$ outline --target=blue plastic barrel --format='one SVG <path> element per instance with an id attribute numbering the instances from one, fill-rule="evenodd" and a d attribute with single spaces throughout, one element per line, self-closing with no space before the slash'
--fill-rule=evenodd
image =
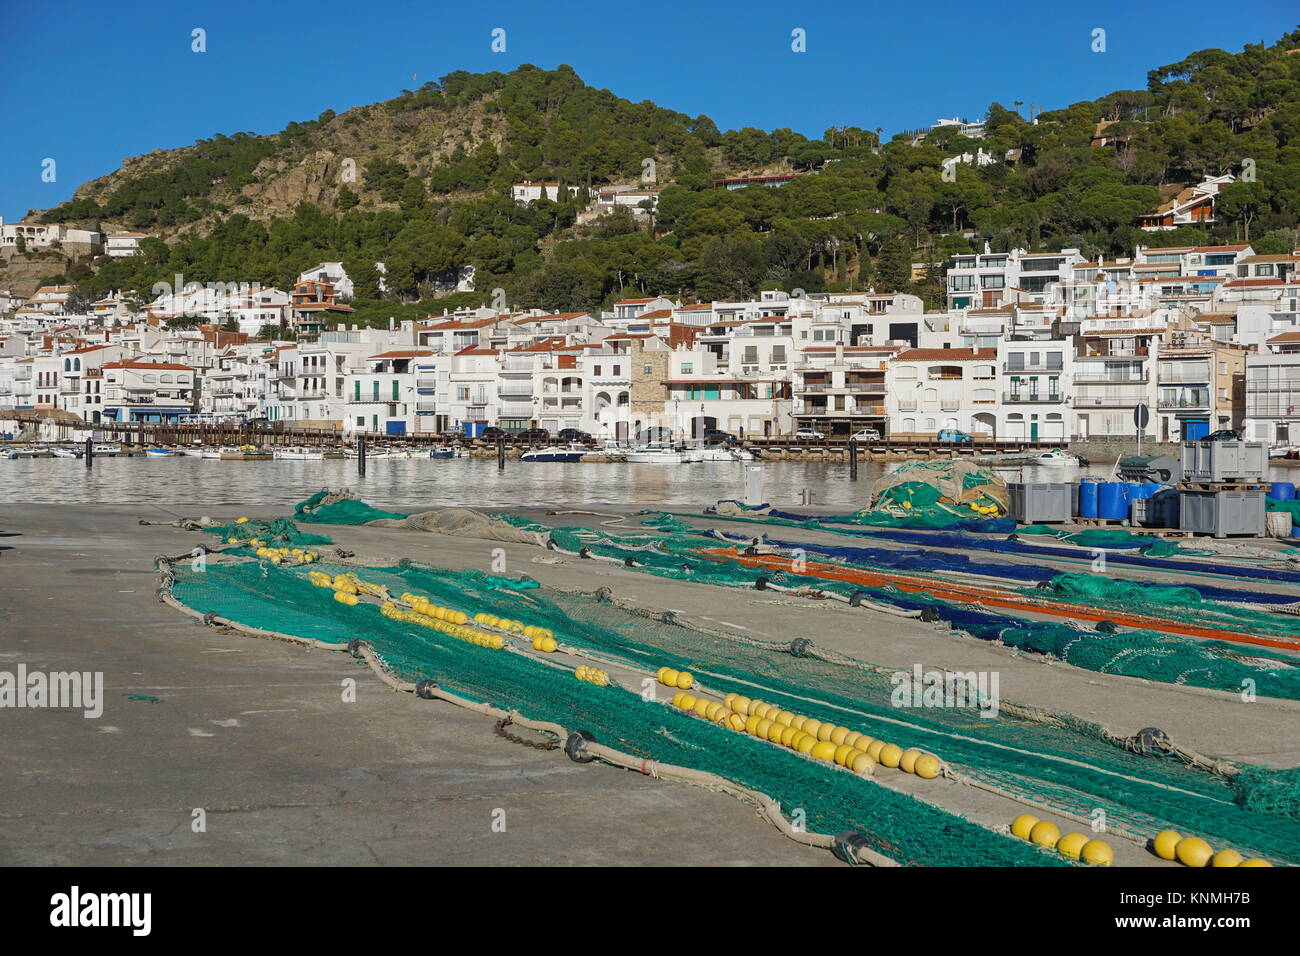
<path id="1" fill-rule="evenodd" d="M 1098 492 L 1099 482 L 1094 479 L 1082 479 L 1079 484 L 1079 517 L 1098 518 Z"/>
<path id="2" fill-rule="evenodd" d="M 1160 485 L 1153 482 L 1129 482 L 1129 494 L 1131 500 L 1145 499 L 1153 497 Z"/>
<path id="3" fill-rule="evenodd" d="M 1296 484 L 1288 482 L 1273 482 L 1271 490 L 1267 495 L 1268 498 L 1275 500 L 1293 500 L 1296 496 Z"/>
<path id="4" fill-rule="evenodd" d="M 1129 518 L 1130 498 L 1130 491 L 1129 484 L 1125 482 L 1101 482 L 1098 488 L 1098 517 L 1104 519 L 1125 519 Z"/>

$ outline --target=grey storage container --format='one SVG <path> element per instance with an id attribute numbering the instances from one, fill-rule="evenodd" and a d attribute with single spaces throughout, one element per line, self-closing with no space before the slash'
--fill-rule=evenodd
<path id="1" fill-rule="evenodd" d="M 1227 441 L 1189 441 L 1182 444 L 1182 477 L 1184 481 L 1207 482 L 1250 482 L 1263 480 L 1268 466 L 1268 444 L 1261 442 Z"/>
<path id="2" fill-rule="evenodd" d="M 1180 493 L 1179 509 L 1180 513 L 1179 526 L 1181 530 L 1210 534 L 1216 537 L 1245 534 L 1263 537 L 1265 533 L 1265 493 L 1261 491 L 1236 491 L 1202 492 L 1185 490 Z"/>
<path id="3" fill-rule="evenodd" d="M 1069 523 L 1072 519 L 1072 510 L 1078 510 L 1072 496 L 1077 493 L 1077 484 L 1073 493 L 1071 483 L 1008 483 L 1010 515 L 1020 524 L 1054 523 Z"/>

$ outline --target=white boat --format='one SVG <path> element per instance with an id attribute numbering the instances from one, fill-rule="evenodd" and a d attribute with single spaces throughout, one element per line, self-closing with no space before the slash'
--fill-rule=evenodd
<path id="1" fill-rule="evenodd" d="M 289 446 L 281 448 L 276 448 L 273 453 L 274 460 L 318 461 L 323 459 L 323 453 L 320 449 L 316 449 L 299 446 Z"/>
<path id="2" fill-rule="evenodd" d="M 145 455 L 149 457 L 177 457 L 178 453 L 172 449 L 162 448 L 145 448 Z"/>
<path id="3" fill-rule="evenodd" d="M 200 458 L 204 457 L 205 449 L 199 447 L 179 449 L 179 454 L 183 456 L 190 457 Z"/>
<path id="4" fill-rule="evenodd" d="M 733 448 L 721 445 L 715 445 L 698 448 L 688 449 L 683 453 L 687 462 L 733 462 L 754 460 L 753 454 L 746 450 Z"/>
<path id="5" fill-rule="evenodd" d="M 222 450 L 218 448 L 205 448 L 201 450 L 200 457 L 206 460 L 219 460 L 222 456 Z"/>
<path id="6" fill-rule="evenodd" d="M 120 454 L 122 450 L 120 444 L 102 443 L 93 445 L 93 454 L 97 456 L 102 455 L 111 456 Z"/>
<path id="7" fill-rule="evenodd" d="M 585 444 L 578 442 L 573 442 L 566 445 L 549 446 L 528 451 L 521 456 L 521 461 L 530 462 L 564 462 L 569 463 L 581 461 L 579 460 L 590 451 Z"/>
<path id="8" fill-rule="evenodd" d="M 631 449 L 626 456 L 626 461 L 630 463 L 679 464 L 688 461 L 682 452 L 669 443 L 652 442 Z"/>
<path id="9" fill-rule="evenodd" d="M 1031 458 L 1029 463 L 1036 464 L 1050 464 L 1070 466 L 1079 466 L 1081 462 L 1079 456 L 1059 449 L 1049 449 Z"/>
<path id="10" fill-rule="evenodd" d="M 79 457 L 73 449 L 68 447 L 56 447 L 52 449 L 52 456 L 56 458 L 75 458 Z"/>

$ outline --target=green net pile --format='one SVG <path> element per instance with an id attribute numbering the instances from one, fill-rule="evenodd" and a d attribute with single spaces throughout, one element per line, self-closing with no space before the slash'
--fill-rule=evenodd
<path id="1" fill-rule="evenodd" d="M 1142 756 L 1108 743 L 1095 726 L 1076 719 L 1031 720 L 1002 712 L 988 718 L 967 707 L 900 707 L 895 674 L 863 664 L 828 661 L 810 652 L 810 644 L 761 642 L 679 624 L 669 617 L 626 608 L 595 596 L 534 585 L 520 591 L 477 571 L 448 571 L 417 566 L 364 568 L 322 564 L 324 573 L 352 571 L 395 594 L 410 591 L 471 614 L 482 610 L 550 628 L 562 644 L 653 672 L 662 665 L 689 670 L 711 690 L 740 693 L 896 742 L 932 751 L 970 779 L 1085 820 L 1100 808 L 1114 824 L 1150 834 L 1167 826 L 1272 860 L 1300 863 L 1300 823 L 1286 812 L 1286 801 L 1262 799 L 1254 787 L 1254 806 L 1226 780 L 1168 757 Z M 860 831 L 873 848 L 908 865 L 1059 865 L 1062 860 L 925 802 L 640 697 L 640 688 L 597 687 L 576 681 L 570 672 L 508 651 L 492 651 L 385 617 L 372 605 L 344 606 L 306 580 L 304 570 L 222 558 L 197 571 L 185 561 L 174 566 L 174 596 L 185 605 L 253 627 L 342 645 L 364 637 L 395 673 L 406 680 L 433 679 L 447 690 L 534 718 L 590 731 L 598 741 L 648 759 L 705 770 L 771 795 L 789 814 L 801 809 L 816 832 Z"/>
<path id="2" fill-rule="evenodd" d="M 299 522 L 344 525 L 360 525 L 382 519 L 404 519 L 407 514 L 377 509 L 360 500 L 331 493 L 327 488 L 295 505 L 295 517 Z"/>
<path id="3" fill-rule="evenodd" d="M 234 539 L 240 543 L 259 538 L 269 547 L 293 547 L 330 544 L 333 540 L 324 535 L 301 531 L 292 520 L 282 517 L 271 519 L 250 519 L 246 521 L 206 527 L 205 531 L 218 535 L 224 543 Z"/>

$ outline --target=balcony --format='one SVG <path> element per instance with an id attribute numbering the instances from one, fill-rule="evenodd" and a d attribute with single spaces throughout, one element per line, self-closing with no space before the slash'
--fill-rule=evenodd
<path id="1" fill-rule="evenodd" d="M 1105 384 L 1113 385 L 1132 384 L 1145 384 L 1150 380 L 1145 376 L 1137 378 L 1116 378 L 1098 374 L 1076 373 L 1073 378 L 1076 384 L 1084 385 Z"/>
<path id="2" fill-rule="evenodd" d="M 417 401 L 415 404 L 415 409 L 417 413 L 432 413 L 437 411 L 437 403 L 432 401 Z"/>
<path id="3" fill-rule="evenodd" d="M 498 395 L 502 398 L 521 398 L 530 399 L 534 393 L 534 389 L 531 381 L 517 382 L 507 382 L 502 383 L 498 389 Z"/>
<path id="4" fill-rule="evenodd" d="M 1019 374 L 1059 374 L 1063 372 L 1063 363 L 1053 364 L 1036 364 L 1014 365 L 1010 363 L 1004 363 L 1002 369 L 1004 373 Z"/>
<path id="5" fill-rule="evenodd" d="M 534 416 L 535 410 L 531 402 L 519 403 L 501 402 L 499 406 L 499 417 L 510 418 L 526 418 L 530 419 Z"/>
<path id="6" fill-rule="evenodd" d="M 417 378 L 416 383 L 416 387 L 417 391 L 436 391 L 436 379 L 430 378 Z"/>
<path id="7" fill-rule="evenodd" d="M 1137 358 L 1143 358 L 1149 355 L 1149 348 L 1145 346 L 1136 347 L 1125 350 L 1115 350 L 1091 348 L 1082 345 L 1077 352 L 1075 357 L 1077 361 L 1082 360 Z"/>
<path id="8" fill-rule="evenodd" d="M 918 403 L 914 400 L 905 400 L 898 403 L 899 410 L 903 412 L 915 412 L 918 408 Z"/>
<path id="9" fill-rule="evenodd" d="M 1036 392 L 1003 392 L 1003 402 L 1007 404 L 1053 404 L 1069 402 L 1069 397 L 1054 393 L 1041 394 Z"/>

